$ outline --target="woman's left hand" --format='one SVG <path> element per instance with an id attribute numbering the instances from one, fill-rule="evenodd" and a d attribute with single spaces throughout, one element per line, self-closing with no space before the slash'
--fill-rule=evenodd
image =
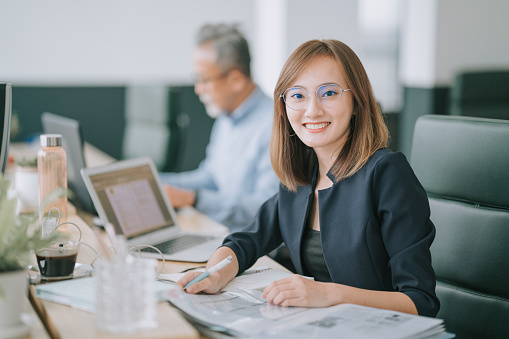
<path id="1" fill-rule="evenodd" d="M 337 304 L 332 296 L 330 295 L 332 284 L 321 282 L 317 282 L 303 277 L 299 275 L 292 275 L 292 276 L 276 281 L 269 285 L 263 292 L 261 297 L 266 299 L 269 304 L 279 305 L 285 307 L 291 306 L 306 307 L 326 307 Z"/>

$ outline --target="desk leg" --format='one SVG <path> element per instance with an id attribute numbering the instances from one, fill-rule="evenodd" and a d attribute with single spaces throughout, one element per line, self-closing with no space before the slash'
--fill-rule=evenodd
<path id="1" fill-rule="evenodd" d="M 35 287 L 32 285 L 30 285 L 29 290 L 29 299 L 32 306 L 39 317 L 45 328 L 47 332 L 52 339 L 61 339 L 61 337 L 48 315 L 41 300 L 35 296 Z"/>

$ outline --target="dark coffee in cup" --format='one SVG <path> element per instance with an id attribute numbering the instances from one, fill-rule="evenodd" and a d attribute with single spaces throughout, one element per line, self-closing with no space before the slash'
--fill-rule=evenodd
<path id="1" fill-rule="evenodd" d="M 41 249 L 35 253 L 41 275 L 47 277 L 56 277 L 69 276 L 73 273 L 79 248 L 79 242 L 66 241 L 52 244 L 48 247 Z"/>

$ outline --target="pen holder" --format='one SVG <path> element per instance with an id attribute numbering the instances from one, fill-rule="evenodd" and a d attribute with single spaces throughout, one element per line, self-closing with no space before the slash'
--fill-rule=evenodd
<path id="1" fill-rule="evenodd" d="M 124 256 L 117 256 L 111 261 L 104 260 L 98 263 L 95 268 L 96 292 L 96 325 L 98 329 L 110 332 L 133 332 L 144 329 L 157 327 L 157 302 L 156 298 L 154 273 L 157 267 L 157 260 L 136 258 L 130 255 Z"/>

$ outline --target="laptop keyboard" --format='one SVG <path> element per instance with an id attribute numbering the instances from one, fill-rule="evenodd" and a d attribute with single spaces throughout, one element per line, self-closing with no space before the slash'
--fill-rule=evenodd
<path id="1" fill-rule="evenodd" d="M 191 247 L 205 242 L 214 238 L 210 236 L 197 235 L 191 234 L 185 234 L 162 243 L 153 246 L 158 249 L 164 254 L 171 254 L 182 251 Z M 141 251 L 157 253 L 157 251 L 151 248 L 145 248 Z"/>

